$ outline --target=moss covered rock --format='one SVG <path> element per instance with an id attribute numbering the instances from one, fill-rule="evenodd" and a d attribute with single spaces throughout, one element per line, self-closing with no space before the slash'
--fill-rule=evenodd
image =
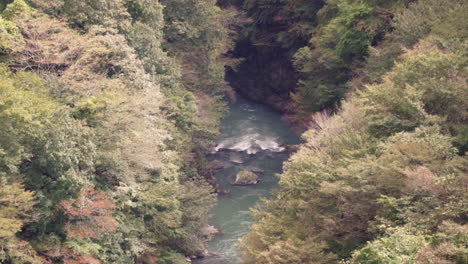
<path id="1" fill-rule="evenodd" d="M 242 170 L 237 174 L 234 183 L 233 181 L 233 185 L 248 185 L 257 184 L 259 180 L 258 181 L 258 177 L 254 172 L 247 170 Z"/>

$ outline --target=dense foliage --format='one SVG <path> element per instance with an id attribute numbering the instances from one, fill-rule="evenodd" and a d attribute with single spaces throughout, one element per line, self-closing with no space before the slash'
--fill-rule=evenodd
<path id="1" fill-rule="evenodd" d="M 255 223 L 241 242 L 244 264 L 327 263 L 468 263 L 467 203 L 468 95 L 467 23 L 468 3 L 464 0 L 63 0 L 0 0 L 0 263 L 188 263 L 187 258 L 206 255 L 205 243 L 213 229 L 207 225 L 210 210 L 215 202 L 212 173 L 204 155 L 218 132 L 219 121 L 227 111 L 223 97 L 233 95 L 223 78 L 226 68 L 236 89 L 249 98 L 266 103 L 286 112 L 287 118 L 305 130 L 304 143 L 286 164 L 280 179 L 281 189 L 253 211 Z"/>
<path id="2" fill-rule="evenodd" d="M 320 71 L 332 70 L 340 74 L 335 65 L 345 65 L 348 70 L 359 72 L 348 84 L 355 92 L 345 100 L 337 114 L 330 116 L 327 111 L 313 115 L 313 128 L 304 134 L 304 143 L 285 165 L 285 171 L 280 177 L 281 187 L 273 199 L 264 201 L 263 205 L 254 210 L 255 224 L 242 241 L 244 263 L 460 263 L 468 263 L 467 196 L 468 185 L 466 152 L 467 148 L 468 73 L 467 40 L 468 29 L 464 16 L 468 10 L 468 2 L 453 0 L 418 0 L 399 10 L 386 26 L 391 29 L 380 33 L 383 11 L 400 5 L 402 1 L 329 1 L 319 13 L 329 21 L 312 36 L 311 47 L 301 48 L 294 56 L 295 62 L 311 83 L 302 78 L 301 87 L 293 96 L 294 100 L 311 104 L 310 110 L 319 110 L 312 105 L 320 102 L 317 87 L 327 82 L 329 76 Z M 378 35 L 381 40 L 377 47 L 368 47 Z M 331 85 L 329 90 L 338 93 L 337 85 Z M 320 63 L 332 63 L 330 68 Z M 339 81 L 339 75 L 332 80 Z"/>
<path id="3" fill-rule="evenodd" d="M 236 1 L 228 1 L 239 7 L 249 18 L 242 27 L 240 38 L 233 55 L 243 58 L 243 63 L 237 67 L 232 69 L 231 74 L 236 77 L 233 82 L 237 90 L 254 100 L 265 102 L 288 114 L 291 121 L 306 127 L 312 113 L 326 109 L 335 109 L 348 92 L 355 88 L 349 82 L 361 74 L 367 57 L 373 48 L 385 42 L 387 33 L 393 30 L 392 19 L 394 14 L 405 7 L 409 0 L 376 1 L 366 0 L 252 0 Z M 391 51 L 398 53 L 400 49 Z"/>
<path id="4" fill-rule="evenodd" d="M 215 5 L 215 1 L 99 0 L 74 1 L 64 0 L 1 0 L 0 6 L 0 175 L 0 263 L 187 263 L 186 257 L 204 255 L 209 212 L 215 201 L 212 186 L 205 181 L 209 175 L 202 154 L 218 132 L 218 123 L 225 111 L 225 104 L 220 100 L 228 88 L 224 83 L 224 64 L 229 61 L 221 57 L 232 45 L 226 26 L 229 22 L 228 14 Z"/>

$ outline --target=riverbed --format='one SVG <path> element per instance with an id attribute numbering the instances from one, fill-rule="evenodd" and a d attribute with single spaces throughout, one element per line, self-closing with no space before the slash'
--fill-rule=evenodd
<path id="1" fill-rule="evenodd" d="M 268 198 L 271 194 L 272 190 L 278 186 L 278 180 L 276 175 L 282 172 L 282 164 L 289 156 L 286 146 L 299 143 L 299 137 L 291 129 L 285 121 L 281 120 L 281 115 L 265 106 L 251 102 L 239 97 L 236 102 L 230 105 L 230 113 L 221 123 L 221 134 L 217 141 L 217 145 L 208 159 L 222 165 L 223 168 L 218 170 L 215 175 L 220 188 L 229 193 L 219 196 L 218 204 L 212 211 L 211 225 L 222 231 L 207 245 L 211 256 L 193 262 L 197 264 L 240 264 L 240 251 L 238 247 L 238 240 L 249 230 L 252 220 L 250 209 L 256 205 L 261 198 Z M 250 170 L 256 172 L 259 177 L 259 183 L 255 185 L 241 186 L 235 186 L 231 184 L 239 170 Z"/>

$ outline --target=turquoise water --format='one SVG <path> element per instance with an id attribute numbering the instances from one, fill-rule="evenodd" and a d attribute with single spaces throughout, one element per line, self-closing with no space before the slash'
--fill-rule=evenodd
<path id="1" fill-rule="evenodd" d="M 230 115 L 223 120 L 221 130 L 221 135 L 213 152 L 209 157 L 210 160 L 216 160 L 223 163 L 224 168 L 216 172 L 217 181 L 221 188 L 230 193 L 219 196 L 218 204 L 213 210 L 211 224 L 221 231 L 208 245 L 210 256 L 193 262 L 199 264 L 235 264 L 240 263 L 238 241 L 249 229 L 252 220 L 249 209 L 257 203 L 261 197 L 269 197 L 272 190 L 277 187 L 278 180 L 275 175 L 282 172 L 282 163 L 290 156 L 285 150 L 284 145 L 295 144 L 299 143 L 299 138 L 289 127 L 287 123 L 281 120 L 281 115 L 264 106 L 247 101 L 242 98 L 238 98 L 237 102 L 232 104 L 230 108 Z M 238 172 L 243 169 L 259 171 L 260 181 L 257 185 L 243 186 L 232 186 L 230 183 Z"/>

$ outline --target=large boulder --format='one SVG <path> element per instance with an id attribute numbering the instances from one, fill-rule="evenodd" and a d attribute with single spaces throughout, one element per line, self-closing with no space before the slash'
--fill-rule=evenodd
<path id="1" fill-rule="evenodd" d="M 248 166 L 250 167 L 246 167 L 246 170 L 250 171 L 258 175 L 259 174 L 261 175 L 265 173 L 266 172 L 262 169 L 257 167 L 252 167 Z"/>
<path id="2" fill-rule="evenodd" d="M 247 170 L 241 170 L 236 176 L 235 181 L 231 184 L 236 185 L 250 185 L 257 184 L 259 180 L 258 181 L 258 176 L 254 172 Z"/>
<path id="3" fill-rule="evenodd" d="M 225 168 L 225 165 L 222 161 L 218 160 L 214 160 L 212 161 L 211 161 L 209 165 L 212 170 L 220 170 Z"/>
<path id="4" fill-rule="evenodd" d="M 211 225 L 205 225 L 201 230 L 203 237 L 208 240 L 211 240 L 215 235 L 220 233 L 220 230 Z"/>

